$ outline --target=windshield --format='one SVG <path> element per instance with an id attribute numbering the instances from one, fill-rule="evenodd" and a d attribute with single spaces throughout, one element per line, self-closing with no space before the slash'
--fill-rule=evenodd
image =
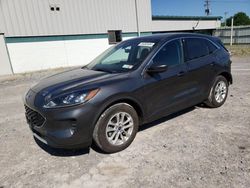
<path id="1" fill-rule="evenodd" d="M 129 40 L 121 43 L 117 45 L 113 46 L 104 52 L 84 68 L 87 68 L 93 70 L 106 72 L 113 73 L 123 72 L 127 72 L 136 68 L 140 65 L 156 45 L 157 41 L 149 40 L 145 41 L 141 40 Z"/>

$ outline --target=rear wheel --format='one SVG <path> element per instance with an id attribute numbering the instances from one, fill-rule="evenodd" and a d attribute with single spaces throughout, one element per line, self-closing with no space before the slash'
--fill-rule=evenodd
<path id="1" fill-rule="evenodd" d="M 93 138 L 97 146 L 103 151 L 107 153 L 112 153 L 120 151 L 124 149 L 130 145 L 135 137 L 138 130 L 138 126 L 139 122 L 137 114 L 133 107 L 125 103 L 120 103 L 112 106 L 105 111 L 100 117 L 97 123 L 93 134 Z"/>
<path id="2" fill-rule="evenodd" d="M 217 76 L 213 85 L 211 89 L 210 88 L 210 93 L 208 98 L 206 102 L 205 100 L 205 104 L 210 107 L 214 108 L 222 106 L 226 100 L 228 93 L 228 86 L 229 86 L 228 82 L 226 78 L 222 76 Z"/>

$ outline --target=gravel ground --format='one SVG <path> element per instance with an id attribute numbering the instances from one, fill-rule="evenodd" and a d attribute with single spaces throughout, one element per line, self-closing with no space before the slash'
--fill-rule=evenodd
<path id="1" fill-rule="evenodd" d="M 55 150 L 35 142 L 25 120 L 22 96 L 28 88 L 44 76 L 58 71 L 51 71 L 0 78 L 0 177 L 0 187 L 127 187 L 228 187 L 250 187 L 250 61 L 249 57 L 239 58 L 233 57 L 233 69 L 234 83 L 230 88 L 230 92 L 227 101 L 221 108 L 213 109 L 194 107 L 152 123 L 143 126 L 131 146 L 122 152 L 110 155 L 100 153 L 94 148 L 75 151 Z"/>

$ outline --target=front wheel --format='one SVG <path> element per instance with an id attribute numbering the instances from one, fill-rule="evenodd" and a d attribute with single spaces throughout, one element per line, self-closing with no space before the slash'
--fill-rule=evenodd
<path id="1" fill-rule="evenodd" d="M 211 89 L 210 88 L 210 93 L 208 98 L 206 102 L 205 100 L 205 104 L 210 107 L 214 108 L 222 106 L 226 100 L 228 93 L 228 86 L 229 86 L 228 82 L 226 78 L 222 76 L 217 76 L 213 85 Z"/>
<path id="2" fill-rule="evenodd" d="M 124 149 L 130 145 L 135 137 L 138 130 L 138 126 L 139 122 L 137 114 L 133 107 L 125 103 L 120 103 L 112 106 L 105 111 L 100 117 L 94 129 L 93 138 L 96 144 L 100 149 L 106 153 L 112 153 L 120 151 Z"/>

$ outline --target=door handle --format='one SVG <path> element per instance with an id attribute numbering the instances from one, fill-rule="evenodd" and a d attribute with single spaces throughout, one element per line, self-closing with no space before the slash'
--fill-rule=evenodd
<path id="1" fill-rule="evenodd" d="M 180 71 L 177 75 L 179 77 L 183 76 L 185 73 L 184 71 Z"/>

